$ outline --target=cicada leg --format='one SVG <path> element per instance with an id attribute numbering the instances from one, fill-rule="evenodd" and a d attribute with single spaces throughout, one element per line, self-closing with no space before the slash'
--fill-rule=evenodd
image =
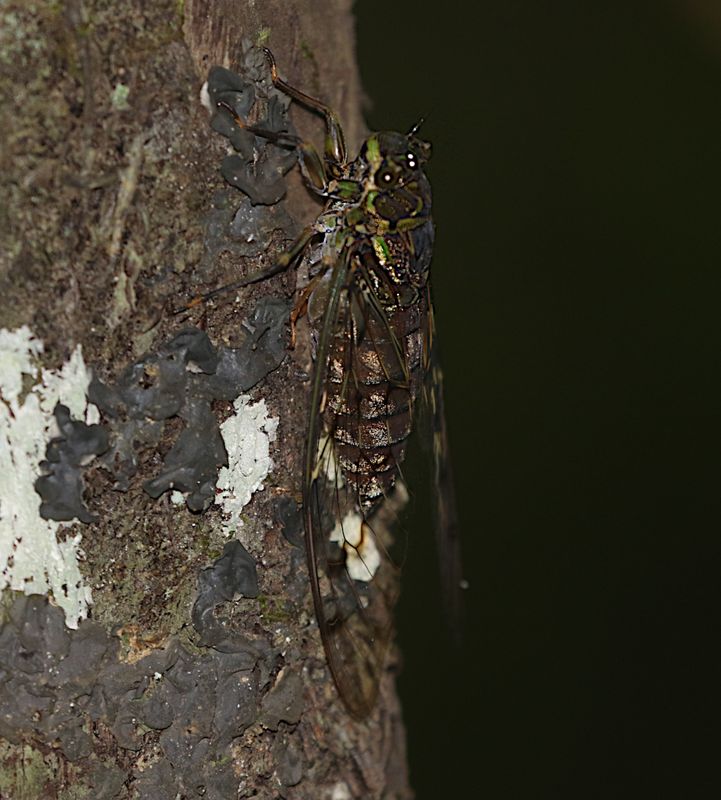
<path id="1" fill-rule="evenodd" d="M 287 83 L 279 77 L 274 57 L 269 49 L 264 48 L 264 52 L 269 62 L 272 81 L 275 87 L 306 107 L 322 115 L 325 119 L 326 131 L 323 160 L 313 145 L 294 135 L 284 132 L 276 132 L 247 125 L 243 121 L 232 107 L 222 101 L 217 104 L 226 110 L 239 126 L 280 146 L 289 145 L 297 148 L 301 172 L 311 190 L 323 197 L 332 197 L 339 187 L 335 186 L 331 187 L 329 177 L 338 178 L 342 167 L 346 161 L 346 146 L 342 127 L 335 112 L 323 103 Z M 342 196 L 352 191 L 357 187 L 347 185 L 340 190 Z"/>
<path id="2" fill-rule="evenodd" d="M 269 48 L 263 48 L 270 65 L 272 82 L 277 88 L 307 107 L 323 115 L 326 123 L 326 135 L 324 152 L 326 161 L 335 166 L 343 166 L 346 161 L 346 146 L 342 127 L 335 113 L 327 106 L 320 101 L 289 85 L 279 77 L 274 57 Z"/>
<path id="3" fill-rule="evenodd" d="M 179 314 L 205 302 L 213 297 L 262 281 L 282 272 L 301 257 L 313 237 L 317 232 L 313 226 L 307 226 L 301 233 L 290 248 L 281 255 L 276 262 L 269 267 L 258 271 L 231 283 L 224 285 L 204 294 L 198 296 L 185 305 L 175 310 L 173 314 Z"/>
<path id="4" fill-rule="evenodd" d="M 311 280 L 299 293 L 298 299 L 290 315 L 290 326 L 291 330 L 290 345 L 290 349 L 294 349 L 296 342 L 296 327 L 298 320 L 307 313 L 309 301 L 310 297 L 319 281 L 322 276 L 318 275 Z"/>
<path id="5" fill-rule="evenodd" d="M 324 197 L 328 196 L 329 183 L 324 165 L 314 146 L 295 135 L 285 132 L 272 131 L 251 125 L 247 125 L 232 107 L 224 101 L 220 101 L 216 104 L 228 113 L 239 127 L 265 139 L 279 146 L 289 146 L 298 149 L 299 163 L 302 175 L 311 190 Z"/>
<path id="6" fill-rule="evenodd" d="M 221 100 L 217 105 L 228 113 L 238 126 L 279 146 L 289 146 L 297 149 L 302 176 L 311 190 L 324 198 L 339 197 L 347 201 L 360 194 L 362 186 L 354 181 L 331 180 L 328 173 L 334 176 L 338 174 L 346 159 L 346 147 L 342 128 L 336 114 L 322 102 L 289 85 L 278 76 L 275 60 L 270 50 L 263 48 L 269 62 L 272 82 L 278 89 L 305 106 L 323 115 L 326 123 L 326 134 L 323 160 L 313 145 L 290 133 L 273 131 L 246 124 L 233 107 Z M 268 268 L 199 296 L 173 313 L 181 313 L 218 295 L 267 279 L 285 270 L 301 256 L 317 231 L 313 226 L 305 228 L 290 249 L 280 256 L 277 262 Z M 312 281 L 300 299 L 291 318 L 291 332 L 294 344 L 295 324 L 305 311 L 312 288 Z"/>

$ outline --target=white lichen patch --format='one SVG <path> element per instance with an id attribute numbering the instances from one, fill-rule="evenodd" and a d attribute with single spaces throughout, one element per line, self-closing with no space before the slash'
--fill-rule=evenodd
<path id="1" fill-rule="evenodd" d="M 203 105 L 210 114 L 212 115 L 217 109 L 213 107 L 208 88 L 208 83 L 209 82 L 205 81 L 202 86 L 200 90 L 199 97 L 201 105 Z"/>
<path id="2" fill-rule="evenodd" d="M 117 110 L 127 110 L 129 107 L 128 99 L 130 92 L 130 87 L 119 82 L 115 86 L 111 95 L 111 105 Z"/>
<path id="3" fill-rule="evenodd" d="M 341 781 L 335 784 L 332 789 L 331 800 L 352 800 L 351 794 L 347 784 Z"/>
<path id="4" fill-rule="evenodd" d="M 170 500 L 172 504 L 179 506 L 185 506 L 187 499 L 184 493 L 177 490 L 173 490 L 170 495 Z"/>
<path id="5" fill-rule="evenodd" d="M 58 433 L 53 413 L 56 403 L 60 402 L 69 408 L 73 416 L 90 424 L 99 419 L 97 407 L 87 404 L 86 393 L 91 376 L 83 360 L 80 345 L 60 371 L 41 369 L 39 382 L 36 360 L 44 348 L 27 326 L 14 331 L 0 330 L 0 591 L 7 587 L 28 594 L 45 594 L 51 592 L 56 604 L 64 610 L 68 627 L 76 628 L 81 619 L 86 618 L 92 592 L 84 583 L 79 567 L 81 534 L 58 541 L 58 532 L 65 524 L 43 519 L 39 514 L 41 500 L 34 488 L 48 441 Z M 21 400 L 24 376 L 37 380 Z"/>
<path id="6" fill-rule="evenodd" d="M 252 404 L 248 395 L 240 395 L 234 402 L 235 414 L 223 423 L 220 428 L 228 456 L 228 467 L 221 468 L 216 486 L 219 491 L 216 495 L 215 502 L 223 507 L 226 517 L 223 527 L 227 535 L 243 525 L 240 513 L 255 492 L 263 488 L 263 482 L 272 468 L 270 445 L 275 439 L 279 418 L 269 417 L 264 399 Z"/>
<path id="7" fill-rule="evenodd" d="M 336 542 L 345 551 L 346 557 L 345 565 L 348 573 L 352 579 L 362 581 L 369 581 L 373 579 L 380 565 L 380 555 L 371 530 L 357 511 L 350 511 L 345 516 L 342 521 L 337 523 L 330 535 L 330 542 Z"/>
<path id="8" fill-rule="evenodd" d="M 38 371 L 34 361 L 43 351 L 42 342 L 38 341 L 26 325 L 15 331 L 0 328 L 0 393 L 6 403 L 16 403 L 21 392 L 24 373 L 35 379 Z"/>

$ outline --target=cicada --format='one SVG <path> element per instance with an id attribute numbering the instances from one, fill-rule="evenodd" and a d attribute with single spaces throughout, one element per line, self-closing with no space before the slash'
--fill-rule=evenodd
<path id="1" fill-rule="evenodd" d="M 393 527 L 404 489 L 402 469 L 409 437 L 425 405 L 436 490 L 437 531 L 445 597 L 456 614 L 459 579 L 458 542 L 429 279 L 434 232 L 431 210 L 431 188 L 424 169 L 430 155 L 430 145 L 418 136 L 418 125 L 408 133 L 381 132 L 368 135 L 355 159 L 348 159 L 341 124 L 332 109 L 280 79 L 272 54 L 265 49 L 274 86 L 305 107 L 324 116 L 326 132 L 323 156 L 293 134 L 260 129 L 246 124 L 228 104 L 218 103 L 240 126 L 283 147 L 296 148 L 302 176 L 310 190 L 325 200 L 324 210 L 271 269 L 236 282 L 233 287 L 247 285 L 303 261 L 309 277 L 291 317 L 294 335 L 297 318 L 307 313 L 314 352 L 302 491 L 306 549 L 315 611 L 332 677 L 349 712 L 363 719 L 374 706 L 393 627 L 393 611 L 398 595 L 399 543 L 392 540 L 404 534 Z"/>

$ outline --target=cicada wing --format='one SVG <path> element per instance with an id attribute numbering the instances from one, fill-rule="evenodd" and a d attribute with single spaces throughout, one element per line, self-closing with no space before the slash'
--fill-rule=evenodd
<path id="1" fill-rule="evenodd" d="M 313 500 L 311 536 L 314 540 L 311 571 L 316 614 L 329 666 L 340 695 L 349 711 L 358 719 L 367 716 L 374 707 L 393 626 L 393 610 L 396 603 L 398 588 L 397 570 L 393 561 L 383 549 L 381 527 L 383 523 L 356 510 L 347 512 L 335 524 L 329 538 L 327 524 L 323 523 L 324 508 L 331 499 L 319 479 L 312 488 Z"/>
<path id="2" fill-rule="evenodd" d="M 325 312 L 318 336 L 306 456 L 304 484 L 305 524 L 310 576 L 316 614 L 331 672 L 345 705 L 354 716 L 361 719 L 373 709 L 393 627 L 393 613 L 399 590 L 398 576 L 404 543 L 393 541 L 393 527 L 404 493 L 397 480 L 411 423 L 412 397 L 407 348 L 391 327 L 381 308 L 348 279 L 351 252 L 336 263 L 325 290 Z"/>
<path id="3" fill-rule="evenodd" d="M 448 621 L 455 638 L 460 640 L 462 625 L 462 568 L 460 535 L 443 392 L 443 375 L 440 367 L 438 343 L 429 285 L 427 291 L 427 311 L 424 335 L 423 360 L 424 367 L 423 406 L 423 418 L 426 428 L 430 428 L 430 434 L 421 438 L 422 442 L 428 443 L 432 462 L 435 529 L 443 602 Z"/>

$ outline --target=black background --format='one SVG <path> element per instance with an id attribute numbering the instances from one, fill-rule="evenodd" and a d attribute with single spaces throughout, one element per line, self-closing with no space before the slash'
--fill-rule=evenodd
<path id="1" fill-rule="evenodd" d="M 361 0 L 356 4 L 360 61 L 372 128 L 406 130 L 422 115 L 428 115 L 421 132 L 435 145 L 430 172 L 438 237 L 432 270 L 468 578 L 466 636 L 463 652 L 454 654 L 442 630 L 435 557 L 425 490 L 419 488 L 400 619 L 404 666 L 400 683 L 408 729 L 412 778 L 418 798 L 463 797 L 718 797 L 719 675 L 715 661 L 719 627 L 719 450 L 717 393 L 721 244 L 721 12 L 712 0 L 594 3 L 485 0 L 477 4 L 422 4 L 396 0 Z"/>

